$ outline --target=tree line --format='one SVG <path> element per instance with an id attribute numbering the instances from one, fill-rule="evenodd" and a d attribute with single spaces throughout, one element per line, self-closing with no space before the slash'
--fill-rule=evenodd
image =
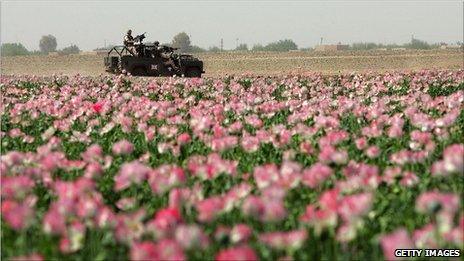
<path id="1" fill-rule="evenodd" d="M 45 35 L 41 37 L 39 44 L 39 50 L 29 51 L 23 44 L 19 43 L 6 43 L 2 44 L 1 48 L 1 52 L 2 56 L 12 56 L 29 55 L 33 55 L 48 54 L 54 52 L 61 54 L 75 54 L 81 52 L 77 45 L 71 45 L 63 48 L 57 51 L 57 39 L 52 35 Z"/>
<path id="2" fill-rule="evenodd" d="M 251 48 L 248 48 L 248 45 L 244 43 L 239 44 L 234 50 L 237 51 L 271 51 L 282 52 L 294 50 L 298 50 L 298 46 L 293 40 L 289 39 L 284 39 L 264 45 L 259 44 L 255 45 Z M 205 49 L 195 45 L 191 45 L 190 37 L 184 32 L 175 35 L 171 44 L 168 44 L 174 47 L 178 48 L 183 52 L 191 52 L 195 53 L 202 52 L 218 52 L 223 51 L 220 47 L 216 46 L 212 46 L 207 49 Z"/>
<path id="3" fill-rule="evenodd" d="M 57 49 L 57 39 L 52 35 L 44 35 L 39 42 L 39 51 L 30 51 L 20 43 L 4 43 L 1 47 L 1 56 L 7 56 L 30 55 L 48 54 L 52 52 L 56 52 L 60 54 L 75 54 L 81 52 L 77 45 L 71 45 L 58 50 Z M 386 44 L 367 42 L 354 43 L 350 45 L 348 49 L 353 50 L 392 49 L 395 48 L 418 49 L 424 50 L 438 48 L 440 44 L 430 44 L 425 41 L 412 38 L 411 42 L 400 45 L 396 44 Z M 246 43 L 239 43 L 233 51 L 257 51 L 284 52 L 299 49 L 296 43 L 290 39 L 285 39 L 263 45 L 261 44 L 256 44 L 249 48 Z M 180 52 L 189 53 L 212 52 L 218 52 L 223 51 L 219 46 L 212 46 L 208 48 L 203 48 L 192 44 L 189 36 L 186 32 L 182 32 L 175 35 L 170 43 L 166 43 L 164 44 L 174 47 L 179 48 Z M 106 48 L 97 48 L 93 50 L 105 50 Z M 313 50 L 310 48 L 303 48 L 302 50 Z M 463 44 L 458 41 L 458 45 Z"/>
<path id="4" fill-rule="evenodd" d="M 354 43 L 349 46 L 349 49 L 354 50 L 363 50 L 384 49 L 391 49 L 398 48 L 415 49 L 422 50 L 435 49 L 441 47 L 439 46 L 446 43 L 439 43 L 429 44 L 428 42 L 418 39 L 414 38 L 413 37 L 409 43 L 401 44 L 402 45 L 396 44 L 387 44 L 368 42 L 364 42 Z M 456 43 L 458 46 L 462 45 L 461 41 Z"/>

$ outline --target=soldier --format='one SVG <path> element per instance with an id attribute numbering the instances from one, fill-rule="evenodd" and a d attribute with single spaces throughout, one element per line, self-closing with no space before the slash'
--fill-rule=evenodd
<path id="1" fill-rule="evenodd" d="M 175 64 L 171 56 L 171 53 L 168 53 L 164 51 L 163 47 L 161 47 L 160 48 L 158 40 L 154 42 L 155 48 L 155 54 L 153 55 L 159 55 L 163 60 L 164 65 L 166 66 L 170 66 L 176 73 L 180 73 L 180 71 L 178 67 Z"/>
<path id="2" fill-rule="evenodd" d="M 127 49 L 135 55 L 137 55 L 137 51 L 134 45 L 134 38 L 132 36 L 132 31 L 130 28 L 127 32 L 127 33 L 124 38 L 123 42 Z"/>

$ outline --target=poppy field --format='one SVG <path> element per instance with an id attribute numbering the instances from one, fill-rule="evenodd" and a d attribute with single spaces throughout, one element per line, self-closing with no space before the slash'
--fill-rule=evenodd
<path id="1" fill-rule="evenodd" d="M 464 188 L 464 70 L 421 70 L 423 71 L 372 72 L 331 75 L 313 73 L 266 77 L 246 75 L 199 79 L 173 78 L 156 79 L 125 76 L 1 76 L 1 161 L 1 258 L 7 260 L 276 260 L 355 260 L 395 259 L 394 250 L 412 248 L 443 248 L 464 249 L 464 211 L 462 199 Z"/>
<path id="2" fill-rule="evenodd" d="M 241 52 L 227 51 L 215 53 L 211 52 L 193 54 L 204 62 L 207 77 L 221 78 L 225 75 L 240 74 L 248 72 L 258 75 L 270 76 L 298 73 L 309 71 L 322 72 L 326 74 L 336 74 L 340 72 L 356 72 L 371 71 L 382 72 L 396 70 L 419 70 L 423 68 L 453 70 L 462 68 L 462 50 L 447 50 L 434 49 L 430 50 L 410 50 L 396 51 L 392 50 L 346 51 L 319 52 L 305 51 L 279 52 Z M 80 74 L 90 76 L 98 76 L 103 72 L 102 63 L 105 55 L 94 55 L 82 53 L 78 55 L 63 55 L 55 56 L 37 55 L 2 57 L 2 73 L 9 75 L 13 74 L 44 75 L 49 76 L 62 73 L 68 75 Z"/>

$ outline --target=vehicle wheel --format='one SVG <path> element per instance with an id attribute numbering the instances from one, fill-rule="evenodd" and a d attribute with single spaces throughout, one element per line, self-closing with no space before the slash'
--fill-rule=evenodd
<path id="1" fill-rule="evenodd" d="M 185 75 L 187 76 L 185 77 L 199 78 L 201 77 L 201 73 L 202 73 L 200 69 L 196 67 L 191 67 L 193 68 L 188 68 L 188 69 Z"/>
<path id="2" fill-rule="evenodd" d="M 134 76 L 146 76 L 147 74 L 147 73 L 145 69 L 146 68 L 141 67 L 137 67 L 133 69 L 131 73 Z"/>

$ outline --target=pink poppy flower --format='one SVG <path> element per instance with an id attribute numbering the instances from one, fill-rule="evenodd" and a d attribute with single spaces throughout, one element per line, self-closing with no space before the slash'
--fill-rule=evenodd
<path id="1" fill-rule="evenodd" d="M 272 199 L 268 200 L 263 200 L 264 206 L 264 213 L 258 218 L 261 220 L 265 222 L 271 222 L 284 220 L 287 215 L 287 211 L 284 204 L 283 199 Z"/>
<path id="2" fill-rule="evenodd" d="M 183 133 L 179 135 L 177 139 L 177 143 L 181 145 L 188 144 L 186 143 L 190 142 L 191 138 L 189 134 L 187 133 Z"/>
<path id="3" fill-rule="evenodd" d="M 258 258 L 253 249 L 246 245 L 243 245 L 222 250 L 216 255 L 215 260 L 218 261 L 228 261 L 232 260 L 239 261 L 251 261 L 258 260 Z"/>
<path id="4" fill-rule="evenodd" d="M 223 210 L 226 212 L 231 211 L 234 207 L 238 207 L 242 201 L 246 196 L 248 196 L 251 191 L 251 187 L 249 184 L 245 183 L 240 183 L 242 184 L 237 185 L 232 188 L 223 196 L 224 206 Z"/>
<path id="5" fill-rule="evenodd" d="M 237 122 L 232 123 L 229 127 L 228 129 L 229 133 L 237 133 L 241 131 L 243 127 L 242 123 L 239 121 L 235 121 Z"/>
<path id="6" fill-rule="evenodd" d="M 101 112 L 103 108 L 103 104 L 99 102 L 97 102 L 93 104 L 92 107 L 93 111 L 97 113 L 100 113 Z"/>
<path id="7" fill-rule="evenodd" d="M 102 172 L 103 174 L 103 169 L 101 165 L 99 163 L 93 162 L 87 165 L 84 172 L 84 177 L 91 179 L 94 178 L 101 176 Z"/>
<path id="8" fill-rule="evenodd" d="M 419 212 L 426 213 L 435 211 L 439 210 L 446 211 L 451 213 L 455 213 L 458 209 L 460 200 L 458 195 L 450 193 L 442 193 L 435 191 L 431 191 L 429 192 L 425 192 L 420 195 L 416 201 L 416 208 Z"/>
<path id="9" fill-rule="evenodd" d="M 71 253 L 72 252 L 71 241 L 68 236 L 68 235 L 64 234 L 60 239 L 59 244 L 59 249 L 62 253 L 67 254 Z"/>
<path id="10" fill-rule="evenodd" d="M 326 165 L 323 164 L 318 162 L 319 163 L 317 163 L 313 165 L 308 169 L 303 172 L 302 183 L 312 188 L 316 187 L 333 174 L 333 172 L 331 168 Z"/>
<path id="11" fill-rule="evenodd" d="M 443 158 L 445 170 L 449 172 L 450 173 L 458 173 L 463 174 L 464 172 L 464 144 L 454 144 L 449 146 L 444 150 L 443 154 Z"/>
<path id="12" fill-rule="evenodd" d="M 244 201 L 242 205 L 242 211 L 245 215 L 250 216 L 257 218 L 261 217 L 264 214 L 265 210 L 265 204 L 262 199 L 256 196 L 250 195 Z"/>
<path id="13" fill-rule="evenodd" d="M 319 209 L 312 205 L 308 205 L 304 213 L 300 217 L 301 222 L 310 224 L 310 225 L 314 226 L 316 234 L 320 234 L 324 228 L 331 227 L 335 227 L 337 223 L 337 213 L 333 210 L 321 208 Z"/>
<path id="14" fill-rule="evenodd" d="M 403 173 L 403 177 L 400 182 L 401 185 L 405 186 L 410 187 L 419 183 L 419 178 L 412 172 L 408 171 Z"/>
<path id="15" fill-rule="evenodd" d="M 438 248 L 438 245 L 436 241 L 437 237 L 436 232 L 437 230 L 434 224 L 428 224 L 420 229 L 416 229 L 413 234 L 413 239 L 415 243 L 415 246 L 419 248 Z"/>
<path id="16" fill-rule="evenodd" d="M 202 231 L 200 227 L 196 225 L 186 225 L 180 224 L 176 229 L 175 234 L 175 238 L 182 248 L 185 249 L 202 248 L 202 249 L 206 248 L 209 244 L 209 240 L 206 234 Z"/>
<path id="17" fill-rule="evenodd" d="M 401 228 L 389 234 L 383 235 L 380 240 L 384 255 L 387 260 L 395 260 L 399 259 L 395 256 L 395 250 L 398 249 L 413 249 L 414 245 L 408 233 L 405 229 Z"/>
<path id="18" fill-rule="evenodd" d="M 7 176 L 2 178 L 2 183 L 1 194 L 3 199 L 16 199 L 21 200 L 29 194 L 33 189 L 35 185 L 34 181 L 30 178 L 26 176 Z"/>
<path id="19" fill-rule="evenodd" d="M 64 158 L 64 156 L 62 153 L 56 152 L 52 152 L 43 157 L 40 161 L 41 167 L 45 170 L 51 172 L 56 169 L 60 168 L 60 164 Z"/>
<path id="20" fill-rule="evenodd" d="M 380 153 L 380 149 L 376 146 L 371 146 L 367 148 L 365 152 L 367 156 L 368 157 L 372 159 L 373 158 L 374 158 L 378 157 Z"/>
<path id="21" fill-rule="evenodd" d="M 150 172 L 148 175 L 148 182 L 153 191 L 158 194 L 162 194 L 170 189 L 175 186 L 185 183 L 186 179 L 183 169 L 179 167 L 172 165 L 162 165 L 155 170 Z"/>
<path id="22" fill-rule="evenodd" d="M 95 215 L 95 224 L 100 228 L 104 228 L 113 227 L 118 224 L 117 223 L 116 215 L 113 212 L 109 207 L 103 206 L 104 207 L 100 207 Z"/>
<path id="23" fill-rule="evenodd" d="M 11 138 L 16 138 L 21 137 L 25 135 L 19 128 L 14 128 L 10 130 L 9 133 L 8 133 Z"/>
<path id="24" fill-rule="evenodd" d="M 401 125 L 392 125 L 388 130 L 388 134 L 387 132 L 388 137 L 393 138 L 398 138 L 402 136 L 403 134 L 403 126 Z"/>
<path id="25" fill-rule="evenodd" d="M 305 141 L 301 142 L 299 146 L 300 152 L 304 153 L 305 154 L 313 154 L 314 152 L 314 148 L 313 148 L 311 143 L 308 141 Z"/>
<path id="26" fill-rule="evenodd" d="M 123 155 L 130 154 L 132 153 L 134 149 L 134 145 L 128 141 L 124 139 L 120 141 L 119 141 L 113 145 L 112 150 L 112 152 L 116 155 Z"/>
<path id="27" fill-rule="evenodd" d="M 245 119 L 246 123 L 254 127 L 255 128 L 261 128 L 263 123 L 262 122 L 257 115 L 253 114 L 254 115 L 247 116 Z"/>
<path id="28" fill-rule="evenodd" d="M 270 185 L 274 182 L 278 180 L 279 175 L 279 171 L 275 165 L 273 164 L 267 164 L 269 165 L 259 166 L 254 169 L 254 171 L 253 176 L 257 184 L 258 188 L 262 189 Z"/>
<path id="29" fill-rule="evenodd" d="M 357 219 L 362 215 L 366 214 L 370 210 L 372 203 L 373 197 L 371 193 L 362 193 L 360 194 L 356 194 L 343 197 L 340 202 L 338 206 L 337 211 L 342 219 L 345 221 L 351 222 L 356 219 Z"/>
<path id="30" fill-rule="evenodd" d="M 224 203 L 222 199 L 220 197 L 216 196 L 215 197 L 211 197 L 203 200 L 199 202 L 196 204 L 196 208 L 199 212 L 198 216 L 198 220 L 201 222 L 207 222 L 211 221 L 221 212 L 224 207 Z"/>
<path id="31" fill-rule="evenodd" d="M 345 222 L 337 229 L 337 233 L 336 238 L 337 240 L 343 243 L 346 243 L 351 241 L 354 239 L 355 239 L 357 233 L 356 228 L 356 226 L 361 222 Z"/>
<path id="32" fill-rule="evenodd" d="M 283 232 L 276 232 L 264 233 L 259 235 L 259 240 L 265 244 L 277 249 L 297 249 L 301 248 L 303 244 L 307 237 L 307 233 L 306 230 L 293 230 L 295 231 Z"/>
<path id="33" fill-rule="evenodd" d="M 52 206 L 48 211 L 45 216 L 43 220 L 43 229 L 46 233 L 59 234 L 63 234 L 66 229 L 66 220 L 64 215 L 58 211 L 58 207 L 56 207 Z"/>
<path id="34" fill-rule="evenodd" d="M 433 176 L 445 176 L 449 175 L 449 173 L 446 169 L 445 166 L 445 162 L 442 160 L 441 160 L 433 163 L 430 171 Z"/>
<path id="35" fill-rule="evenodd" d="M 157 243 L 156 246 L 156 250 L 159 257 L 159 260 L 174 260 L 179 261 L 186 260 L 186 258 L 181 246 L 175 240 L 169 239 L 163 239 Z"/>
<path id="36" fill-rule="evenodd" d="M 319 141 L 319 146 L 322 147 L 330 146 L 334 146 L 345 140 L 349 137 L 348 133 L 345 131 L 329 131 L 326 136 L 322 137 Z"/>
<path id="37" fill-rule="evenodd" d="M 251 236 L 253 231 L 252 230 L 248 225 L 244 224 L 237 224 L 231 229 L 230 234 L 230 238 L 233 243 L 237 243 L 244 242 L 248 241 L 248 240 Z"/>
<path id="38" fill-rule="evenodd" d="M 147 167 L 137 161 L 132 162 L 123 164 L 119 172 L 115 177 L 115 190 L 118 191 L 122 190 L 128 187 L 133 183 L 135 184 L 139 184 L 146 179 L 149 172 L 150 172 L 150 168 Z"/>
<path id="39" fill-rule="evenodd" d="M 258 150 L 260 145 L 260 142 L 258 138 L 254 136 L 245 136 L 242 138 L 241 145 L 246 152 L 250 153 L 254 152 Z"/>
<path id="40" fill-rule="evenodd" d="M 153 225 L 154 224 L 155 225 L 157 229 L 165 231 L 165 230 L 169 230 L 173 228 L 179 223 L 182 221 L 181 215 L 180 214 L 178 210 L 174 208 L 166 208 L 158 211 L 155 216 Z"/>
<path id="41" fill-rule="evenodd" d="M 7 165 L 10 166 L 21 165 L 25 159 L 25 157 L 23 153 L 16 151 L 11 151 L 6 154 L 1 156 L 1 162 L 3 162 Z M 4 173 L 3 171 L 2 173 Z"/>
<path id="42" fill-rule="evenodd" d="M 323 163 L 330 163 L 332 162 L 341 165 L 341 164 L 345 164 L 348 160 L 348 155 L 346 151 L 342 150 L 335 150 L 335 148 L 331 146 L 326 146 L 321 149 L 319 156 L 319 160 Z"/>
<path id="43" fill-rule="evenodd" d="M 141 239 L 143 234 L 147 232 L 150 229 L 144 227 L 143 220 L 145 217 L 145 212 L 143 209 L 139 209 L 139 210 L 133 213 L 123 214 L 120 213 L 117 217 L 116 215 L 117 224 L 115 226 L 115 238 L 120 242 L 127 243 L 129 244 L 133 242 Z"/>
<path id="44" fill-rule="evenodd" d="M 159 260 L 159 256 L 157 246 L 152 242 L 134 242 L 131 247 L 130 254 L 130 259 L 133 260 Z"/>
<path id="45" fill-rule="evenodd" d="M 355 140 L 355 144 L 358 150 L 362 150 L 366 148 L 368 144 L 366 138 L 364 137 L 360 137 L 362 138 L 359 138 Z"/>
<path id="46" fill-rule="evenodd" d="M 423 145 L 428 143 L 431 140 L 432 136 L 429 132 L 422 132 L 418 130 L 415 130 L 410 133 L 411 139 L 412 140 L 417 142 Z"/>
<path id="47" fill-rule="evenodd" d="M 2 217 L 10 227 L 16 230 L 21 230 L 27 227 L 30 222 L 31 222 L 34 215 L 34 212 L 31 205 L 30 206 L 27 202 L 23 203 L 19 203 L 15 201 L 9 200 L 2 200 L 1 205 L 1 209 Z"/>
<path id="48" fill-rule="evenodd" d="M 100 161 L 103 157 L 103 151 L 101 147 L 97 144 L 92 144 L 94 145 L 89 146 L 85 152 L 81 154 L 82 159 L 86 162 Z"/>
<path id="49" fill-rule="evenodd" d="M 319 203 L 321 207 L 321 208 L 329 210 L 336 211 L 338 207 L 340 196 L 340 191 L 337 189 L 333 189 L 323 192 L 322 194 L 319 198 Z"/>

